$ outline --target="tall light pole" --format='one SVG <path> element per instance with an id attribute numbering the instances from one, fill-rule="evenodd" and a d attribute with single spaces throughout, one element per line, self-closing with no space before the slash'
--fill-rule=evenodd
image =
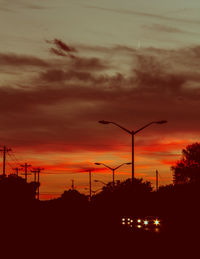
<path id="1" fill-rule="evenodd" d="M 158 193 L 158 170 L 156 170 L 156 190 Z"/>
<path id="2" fill-rule="evenodd" d="M 128 165 L 132 164 L 130 162 L 128 163 L 123 163 L 120 165 L 114 168 L 112 168 L 109 166 L 103 163 L 98 163 L 98 162 L 94 164 L 98 165 L 102 165 L 106 167 L 112 171 L 113 175 L 113 187 L 115 183 L 115 170 L 116 170 L 122 166 L 124 165 Z"/>
<path id="3" fill-rule="evenodd" d="M 89 170 L 89 197 L 91 202 L 92 192 L 92 190 L 91 181 L 92 183 L 91 178 L 91 170 Z"/>
<path id="4" fill-rule="evenodd" d="M 120 128 L 130 134 L 132 138 L 132 146 L 131 144 L 132 148 L 132 181 L 133 183 L 135 171 L 134 166 L 134 138 L 135 134 L 136 134 L 146 128 L 153 124 L 163 124 L 168 122 L 166 120 L 156 121 L 151 122 L 147 124 L 135 131 L 133 130 L 129 130 L 122 126 L 117 123 L 109 121 L 108 121 L 103 120 L 99 121 L 99 123 L 104 124 L 112 124 Z"/>

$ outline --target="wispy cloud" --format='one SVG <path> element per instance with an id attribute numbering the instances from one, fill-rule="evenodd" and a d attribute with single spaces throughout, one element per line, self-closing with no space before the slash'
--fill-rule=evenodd
<path id="1" fill-rule="evenodd" d="M 151 25 L 144 25 L 143 27 L 151 30 L 155 30 L 160 32 L 175 33 L 187 33 L 187 31 L 179 29 L 178 28 L 165 25 L 157 24 L 153 24 Z"/>
<path id="2" fill-rule="evenodd" d="M 34 10 L 36 11 L 45 9 L 50 8 L 39 3 L 33 3 L 32 1 L 28 0 L 14 0 L 16 1 L 8 0 L 2 0 L 2 2 L 0 4 L 0 11 L 9 12 L 17 12 L 18 10 L 25 9 Z"/>
<path id="3" fill-rule="evenodd" d="M 170 17 L 162 15 L 155 14 L 143 12 L 129 10 L 123 9 L 118 9 L 106 8 L 94 6 L 86 5 L 83 6 L 86 8 L 90 8 L 99 10 L 104 11 L 112 12 L 122 14 L 131 15 L 147 17 L 151 19 L 155 19 L 159 20 L 168 21 L 178 22 L 185 23 L 200 24 L 200 20 L 194 20 L 178 18 Z"/>

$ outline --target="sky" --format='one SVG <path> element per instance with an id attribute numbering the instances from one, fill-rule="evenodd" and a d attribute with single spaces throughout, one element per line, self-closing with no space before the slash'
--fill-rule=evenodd
<path id="1" fill-rule="evenodd" d="M 159 171 L 159 180 L 161 185 L 172 183 L 172 173 L 170 169 L 181 156 L 181 150 L 189 144 L 199 141 L 200 124 L 199 120 L 200 80 L 200 2 L 196 0 L 187 1 L 183 0 L 123 0 L 79 0 L 42 0 L 38 1 L 28 0 L 0 0 L 0 105 L 1 109 L 0 144 L 13 149 L 7 156 L 7 173 L 12 173 L 12 168 L 27 161 L 33 167 L 44 167 L 41 176 L 41 199 L 47 199 L 59 196 L 65 190 L 70 188 L 72 179 L 74 179 L 75 187 L 82 193 L 88 193 L 88 168 L 92 169 L 92 178 L 107 182 L 112 181 L 112 172 L 102 166 L 95 166 L 96 161 L 115 167 L 122 163 L 131 162 L 131 136 L 112 124 L 106 125 L 98 124 L 99 120 L 113 121 L 131 130 L 135 130 L 152 121 L 167 120 L 167 124 L 160 125 L 154 124 L 135 135 L 135 175 L 149 181 L 155 186 L 155 171 Z M 131 177 L 131 166 L 125 165 L 116 172 L 116 180 L 124 180 Z M 93 191 L 101 188 L 102 184 L 92 182 Z M 34 176 L 29 176 L 30 182 Z"/>

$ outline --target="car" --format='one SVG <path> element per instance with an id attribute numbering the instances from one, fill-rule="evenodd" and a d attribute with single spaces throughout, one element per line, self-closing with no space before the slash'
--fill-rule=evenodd
<path id="1" fill-rule="evenodd" d="M 162 225 L 161 223 L 162 223 L 161 219 L 157 216 L 125 216 L 121 218 L 121 222 L 122 226 L 132 228 L 136 228 L 146 230 L 152 230 L 156 232 L 160 232 L 159 231 Z"/>

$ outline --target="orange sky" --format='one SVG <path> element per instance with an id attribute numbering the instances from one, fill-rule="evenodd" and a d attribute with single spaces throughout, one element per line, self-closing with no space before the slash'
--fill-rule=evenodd
<path id="1" fill-rule="evenodd" d="M 127 133 L 112 125 L 102 125 L 97 122 L 102 119 L 116 122 L 131 130 L 136 130 L 151 121 L 166 119 L 169 123 L 162 125 L 153 125 L 138 134 L 135 138 L 135 158 L 136 176 L 155 182 L 155 169 L 160 173 L 160 184 L 170 183 L 172 179 L 170 168 L 180 156 L 183 147 L 198 140 L 200 128 L 199 118 L 199 83 L 200 75 L 199 70 L 200 48 L 199 41 L 200 1 L 170 0 L 165 2 L 158 0 L 126 0 L 122 1 L 116 0 L 47 1 L 19 0 L 0 0 L 0 29 L 1 33 L 0 56 L 0 105 L 1 109 L 0 144 L 12 148 L 17 159 L 13 164 L 13 155 L 8 156 L 7 172 L 11 172 L 10 167 L 26 161 L 36 167 L 40 166 L 46 169 L 41 176 L 41 188 L 42 198 L 54 197 L 69 188 L 73 179 L 78 190 L 87 194 L 88 174 L 82 172 L 89 167 L 94 167 L 93 178 L 106 182 L 112 180 L 111 173 L 101 167 L 93 166 L 94 162 L 103 162 L 112 166 L 131 161 L 130 149 L 131 140 Z M 116 179 L 125 179 L 131 176 L 131 166 L 123 166 L 116 175 Z M 98 183 L 93 183 L 93 188 L 97 189 L 102 186 Z"/>

